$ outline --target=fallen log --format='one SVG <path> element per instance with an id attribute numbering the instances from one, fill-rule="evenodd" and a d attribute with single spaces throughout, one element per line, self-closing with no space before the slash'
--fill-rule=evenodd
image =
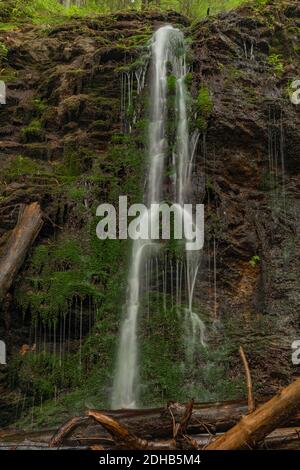
<path id="1" fill-rule="evenodd" d="M 29 248 L 33 243 L 43 224 L 42 212 L 40 206 L 36 201 L 26 206 L 21 206 L 18 221 L 7 242 L 4 254 L 0 260 L 0 299 L 3 299 L 10 288 L 16 275 L 23 263 Z"/>
<path id="2" fill-rule="evenodd" d="M 176 422 L 172 413 L 173 425 L 173 438 L 167 441 L 158 443 L 145 439 L 140 438 L 130 431 L 122 424 L 106 414 L 96 410 L 91 410 L 87 411 L 87 417 L 75 417 L 71 419 L 62 426 L 59 429 L 52 437 L 49 443 L 49 448 L 58 447 L 68 438 L 69 434 L 77 428 L 77 432 L 75 436 L 78 441 L 80 440 L 80 432 L 78 432 L 78 425 L 83 423 L 89 417 L 93 418 L 112 436 L 113 440 L 107 439 L 100 435 L 94 437 L 93 447 L 105 444 L 110 444 L 112 443 L 122 449 L 162 449 L 184 448 L 189 449 L 194 448 L 198 445 L 186 434 L 187 426 L 192 414 L 194 403 L 192 399 L 186 406 L 182 417 L 179 423 Z"/>
<path id="3" fill-rule="evenodd" d="M 245 416 L 231 429 L 224 434 L 216 438 L 208 431 L 209 437 L 209 443 L 205 445 L 204 450 L 222 450 L 249 449 L 256 448 L 265 438 L 269 434 L 285 422 L 294 415 L 300 406 L 300 378 L 284 389 L 276 396 L 262 405 L 255 411 Z M 179 424 L 175 420 L 173 412 L 168 408 L 172 418 L 172 438 L 167 440 L 161 439 L 143 439 L 138 434 L 130 432 L 128 428 L 115 419 L 102 412 L 95 410 L 89 410 L 86 415 L 95 419 L 112 436 L 114 443 L 115 449 L 155 450 L 196 449 L 203 448 L 195 437 L 192 437 L 187 434 L 188 425 L 193 413 L 193 401 L 186 405 L 184 412 Z M 67 433 L 73 425 L 71 420 L 59 431 L 58 435 L 53 437 L 52 442 L 62 443 Z M 98 445 L 104 448 L 102 443 L 94 441 L 93 448 Z M 81 419 L 76 417 L 75 421 Z"/>
<path id="4" fill-rule="evenodd" d="M 300 427 L 294 428 L 279 428 L 274 431 L 261 442 L 257 447 L 257 449 L 287 450 L 300 450 Z M 115 442 L 111 439 L 104 440 L 95 436 L 86 437 L 75 437 L 77 438 L 71 437 L 65 439 L 65 442 L 56 446 L 52 446 L 49 450 L 66 450 L 71 449 L 82 450 L 86 449 L 97 450 L 116 450 Z M 21 441 L 0 442 L 0 450 L 18 450 L 41 449 L 46 450 L 49 448 L 47 443 L 43 441 L 25 439 L 24 441 L 20 442 Z M 212 442 L 212 440 L 217 438 L 221 435 L 212 436 L 208 434 L 202 434 L 198 435 L 193 435 L 193 440 L 196 441 L 197 445 L 200 450 Z M 155 443 L 157 447 L 160 443 L 166 450 L 170 445 L 171 439 L 169 440 L 156 440 Z"/>
<path id="5" fill-rule="evenodd" d="M 3 446 L 0 446 L 0 451 L 3 450 L 43 450 L 43 451 L 47 450 L 51 451 L 52 450 L 90 450 L 91 446 L 68 446 L 54 447 L 50 449 L 50 448 L 42 444 L 31 443 L 19 444 L 21 443 L 16 443 L 14 444 L 7 444 Z"/>
<path id="6" fill-rule="evenodd" d="M 73 429 L 74 429 L 79 425 L 77 424 L 81 424 L 86 421 L 87 418 L 78 416 L 79 417 L 74 417 L 72 418 L 61 426 L 58 431 L 54 434 L 49 443 L 50 448 L 59 446 L 63 439 L 65 437 L 71 433 Z"/>
<path id="7" fill-rule="evenodd" d="M 252 449 L 268 435 L 280 425 L 291 417 L 300 408 L 300 379 L 297 379 L 273 398 L 262 405 L 254 412 L 244 417 L 231 429 L 208 445 L 204 450 L 225 450 Z"/>
<path id="8" fill-rule="evenodd" d="M 300 450 L 300 427 L 294 428 L 279 428 L 275 430 L 271 433 L 262 441 L 256 446 L 256 449 L 261 450 Z M 199 449 L 207 448 L 208 445 L 218 438 L 225 434 L 215 436 L 203 435 L 198 435 L 192 436 L 197 443 Z"/>
<path id="9" fill-rule="evenodd" d="M 164 408 L 147 409 L 99 410 L 96 411 L 114 419 L 127 428 L 130 433 L 135 434 L 143 439 L 152 439 L 169 438 L 174 437 L 174 422 L 182 422 L 187 409 L 186 405 L 175 403 L 171 403 L 168 407 Z M 209 432 L 213 434 L 227 430 L 238 422 L 242 415 L 247 413 L 248 408 L 247 403 L 243 401 L 237 402 L 214 403 L 200 404 L 194 404 L 185 431 L 187 434 L 204 433 Z M 92 435 L 101 439 L 107 439 L 110 435 L 101 425 L 90 418 L 85 417 L 72 418 L 55 432 L 51 440 L 54 446 L 58 445 L 62 438 L 65 439 L 75 434 L 79 437 Z"/>
<path id="10" fill-rule="evenodd" d="M 87 415 L 92 417 L 104 427 L 112 436 L 115 443 L 118 448 L 124 448 L 128 450 L 143 450 L 148 448 L 148 441 L 140 438 L 133 434 L 129 432 L 127 428 L 112 418 L 106 415 L 95 410 L 88 410 Z"/>
<path id="11" fill-rule="evenodd" d="M 198 449 L 197 442 L 185 434 L 188 422 L 192 413 L 193 401 L 187 404 L 185 412 L 181 421 L 177 426 L 175 422 L 173 429 L 173 438 L 169 440 L 159 441 L 142 439 L 129 432 L 127 428 L 115 420 L 102 413 L 92 410 L 87 411 L 87 415 L 92 417 L 104 427 L 110 434 L 113 438 L 115 445 L 117 449 L 136 450 L 158 450 L 189 449 Z"/>
<path id="12" fill-rule="evenodd" d="M 116 449 L 143 450 L 164 450 L 187 449 L 221 450 L 252 449 L 256 447 L 274 430 L 300 407 L 300 378 L 284 389 L 276 396 L 264 404 L 257 410 L 242 418 L 239 423 L 230 430 L 221 436 L 214 438 L 212 435 L 208 436 L 209 443 L 203 447 L 203 442 L 202 442 L 185 434 L 192 412 L 193 402 L 190 402 L 187 406 L 184 414 L 180 423 L 178 424 L 173 420 L 173 439 L 165 440 L 152 440 L 142 439 L 135 435 L 129 432 L 127 428 L 115 420 L 102 413 L 92 410 L 88 411 L 87 415 L 92 417 L 104 427 L 111 435 L 114 441 Z M 299 440 L 298 432 L 296 432 L 296 439 Z"/>
<path id="13" fill-rule="evenodd" d="M 181 422 L 186 411 L 186 405 L 176 403 L 172 403 L 166 408 L 127 410 L 97 410 L 97 412 L 104 414 L 114 419 L 127 428 L 129 432 L 143 439 L 171 439 L 174 435 L 174 422 Z M 248 406 L 246 401 L 232 401 L 230 402 L 198 404 L 194 404 L 185 432 L 190 435 L 205 434 L 217 435 L 215 433 L 222 433 L 233 427 L 242 417 L 248 413 Z M 52 437 L 53 446 L 59 445 L 59 442 L 67 442 L 75 436 L 78 441 L 83 442 L 90 437 L 97 439 L 99 443 L 112 441 L 108 431 L 90 417 L 78 417 L 79 419 L 72 418 L 54 433 Z M 300 427 L 300 413 L 294 416 L 282 424 L 287 427 Z M 71 423 L 70 429 L 67 426 Z M 264 402 L 260 401 L 260 405 Z"/>

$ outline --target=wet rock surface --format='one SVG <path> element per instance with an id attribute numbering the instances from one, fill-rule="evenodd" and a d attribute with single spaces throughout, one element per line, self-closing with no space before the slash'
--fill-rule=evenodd
<path id="1" fill-rule="evenodd" d="M 208 119 L 205 140 L 198 162 L 199 173 L 206 172 L 206 181 L 210 181 L 206 212 L 212 211 L 219 216 L 208 244 L 210 248 L 203 265 L 208 266 L 213 256 L 212 239 L 216 239 L 217 289 L 217 321 L 220 329 L 213 340 L 219 342 L 218 334 L 228 336 L 230 342 L 243 344 L 248 353 L 255 383 L 260 393 L 271 393 L 300 372 L 291 360 L 291 344 L 299 335 L 299 242 L 297 233 L 299 228 L 299 108 L 291 103 L 289 95 L 289 84 L 300 75 L 299 52 L 296 44 L 299 37 L 297 15 L 291 17 L 291 11 L 297 12 L 297 5 L 278 6 L 268 6 L 262 11 L 245 8 L 219 16 L 217 20 L 207 20 L 193 27 L 194 74 L 197 78 L 193 84 L 195 91 L 204 83 L 210 91 L 213 102 L 213 109 Z M 236 373 L 237 362 L 232 362 L 232 374 Z M 198 291 L 200 298 L 204 290 L 200 283 Z M 228 322 L 233 327 L 231 331 L 224 326 Z"/>
<path id="2" fill-rule="evenodd" d="M 300 370 L 291 362 L 291 342 L 299 338 L 299 199 L 300 108 L 290 102 L 290 83 L 300 77 L 299 40 L 299 6 L 293 2 L 281 2 L 281 6 L 268 6 L 261 10 L 245 7 L 189 26 L 188 21 L 175 13 L 161 14 L 123 14 L 105 18 L 75 19 L 57 27 L 27 27 L 14 31 L 0 31 L 0 39 L 9 50 L 1 75 L 7 84 L 7 104 L 0 107 L 0 256 L 11 230 L 16 224 L 20 204 L 40 201 L 47 220 L 37 243 L 47 244 L 53 237 L 82 233 L 96 202 L 105 200 L 114 183 L 121 193 L 126 172 L 126 162 L 119 168 L 118 156 L 107 153 L 123 129 L 122 114 L 121 77 L 144 53 L 144 47 L 154 28 L 167 22 L 181 25 L 190 39 L 192 70 L 191 93 L 196 100 L 200 88 L 208 90 L 211 102 L 209 112 L 201 112 L 199 145 L 196 157 L 193 192 L 197 203 L 203 198 L 206 208 L 206 242 L 195 295 L 203 320 L 208 324 L 207 341 L 210 348 L 225 348 L 219 360 L 227 363 L 227 377 L 244 376 L 237 351 L 242 344 L 248 356 L 257 395 L 269 395 L 298 375 Z M 22 307 L 17 295 L 19 286 L 30 291 L 28 280 L 35 269 L 29 256 L 14 288 L 1 307 L 0 336 L 7 338 L 10 358 L 18 354 L 23 345 L 29 343 L 29 331 L 33 345 L 30 306 Z M 2 367 L 1 386 L 3 390 L 1 406 L 8 410 L 3 419 L 4 425 L 15 420 L 22 405 L 20 381 L 15 391 L 11 388 L 8 370 Z M 101 174 L 101 182 L 88 180 L 70 189 L 68 178 L 95 174 Z M 92 273 L 92 283 L 106 292 L 110 284 L 98 274 Z M 71 349 L 78 349 L 78 333 L 72 338 Z M 78 199 L 88 210 L 89 216 L 78 210 Z M 89 332 L 88 315 L 83 322 L 84 334 Z M 83 186 L 89 188 L 83 197 L 79 190 Z M 112 326 L 110 334 L 117 335 L 117 327 Z M 200 359 L 195 368 L 207 366 Z M 203 387 L 212 387 L 208 378 Z M 94 352 L 96 364 L 101 359 Z M 87 301 L 82 309 L 89 309 Z"/>

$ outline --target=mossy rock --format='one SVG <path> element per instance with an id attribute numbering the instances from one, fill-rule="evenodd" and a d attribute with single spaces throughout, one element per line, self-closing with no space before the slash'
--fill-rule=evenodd
<path id="1" fill-rule="evenodd" d="M 26 156 L 36 159 L 45 161 L 49 161 L 51 157 L 52 152 L 49 146 L 45 143 L 28 143 L 23 146 L 23 151 Z"/>
<path id="2" fill-rule="evenodd" d="M 42 127 L 41 121 L 36 119 L 35 119 L 26 127 L 21 130 L 21 138 L 22 142 L 26 143 L 37 142 L 41 142 L 45 141 L 45 137 L 46 137 L 45 131 Z"/>

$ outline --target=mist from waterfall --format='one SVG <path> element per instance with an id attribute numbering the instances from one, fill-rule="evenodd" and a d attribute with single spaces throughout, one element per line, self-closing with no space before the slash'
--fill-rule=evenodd
<path id="1" fill-rule="evenodd" d="M 174 168 L 172 198 L 182 216 L 184 211 L 183 205 L 188 201 L 193 162 L 199 134 L 195 134 L 190 138 L 189 133 L 187 105 L 187 95 L 185 81 L 187 72 L 186 61 L 186 48 L 183 33 L 178 29 L 168 25 L 157 30 L 152 37 L 151 46 L 151 70 L 150 85 L 151 111 L 148 132 L 149 164 L 145 200 L 148 210 L 143 216 L 142 224 L 157 222 L 156 214 L 150 210 L 151 204 L 164 202 L 166 196 L 163 190 L 168 152 L 168 148 L 173 147 L 172 157 Z M 157 255 L 161 247 L 159 242 L 151 240 L 133 240 L 128 280 L 126 303 L 123 321 L 121 327 L 118 353 L 112 393 L 112 408 L 134 408 L 138 405 L 139 391 L 139 371 L 137 329 L 143 294 L 149 290 L 149 283 L 155 271 L 158 280 L 160 274 L 163 280 L 164 299 L 167 280 L 168 268 L 160 266 Z M 184 329 L 189 339 L 188 357 L 193 358 L 193 346 L 197 341 L 204 345 L 204 324 L 193 310 L 193 301 L 194 289 L 200 261 L 200 253 L 193 251 L 186 251 L 186 261 L 176 263 L 176 268 L 171 267 L 172 305 L 174 296 L 177 308 L 181 305 L 183 280 L 185 276 L 186 294 L 186 304 L 183 310 Z M 176 80 L 175 112 L 176 130 L 175 142 L 168 142 L 167 134 L 168 106 L 168 78 L 171 74 Z M 142 284 L 146 277 L 146 287 Z M 172 292 L 174 284 L 176 292 Z M 172 276 L 176 276 L 175 283 Z"/>

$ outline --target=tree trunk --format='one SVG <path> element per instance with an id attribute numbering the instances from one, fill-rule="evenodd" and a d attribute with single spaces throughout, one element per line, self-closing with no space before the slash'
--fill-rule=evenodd
<path id="1" fill-rule="evenodd" d="M 29 248 L 33 243 L 43 224 L 42 212 L 38 203 L 34 202 L 29 205 L 21 207 L 17 224 L 9 238 L 5 249 L 5 253 L 0 260 L 0 300 L 4 298 L 11 286 L 15 277 L 23 263 Z"/>
<path id="2" fill-rule="evenodd" d="M 257 447 L 259 449 L 286 450 L 300 450 L 300 427 L 293 428 L 279 428 L 274 431 L 261 442 Z M 101 450 L 116 450 L 115 442 L 111 439 L 104 439 L 94 436 L 85 437 L 75 436 L 71 436 L 65 439 L 63 443 L 51 446 L 55 450 L 65 450 L 72 449 L 83 450 L 87 449 L 96 450 L 101 447 Z M 39 449 L 44 450 L 50 448 L 41 431 L 41 440 L 38 433 L 34 436 L 30 434 L 11 436 L 11 439 L 0 440 L 0 450 L 22 450 Z M 197 434 L 192 436 L 197 445 L 198 449 L 201 449 L 210 443 L 214 437 L 208 434 Z M 174 440 L 170 439 L 162 439 L 153 441 L 157 449 L 170 449 L 174 444 Z"/>
<path id="3" fill-rule="evenodd" d="M 254 447 L 282 423 L 287 421 L 300 408 L 300 379 L 298 379 L 283 390 L 277 395 L 249 415 L 242 417 L 239 423 L 223 435 L 207 446 L 205 450 L 223 450 L 250 449 Z"/>
<path id="4" fill-rule="evenodd" d="M 115 445 L 118 449 L 143 450 L 195 449 L 197 449 L 197 442 L 185 433 L 191 416 L 194 403 L 193 400 L 186 405 L 185 411 L 179 424 L 173 420 L 172 438 L 168 440 L 152 440 L 142 439 L 129 431 L 126 427 L 107 415 L 95 410 L 88 410 L 87 415 L 94 418 L 98 422 L 107 430 L 112 437 Z"/>
<path id="5" fill-rule="evenodd" d="M 137 410 L 102 410 L 98 412 L 106 415 L 114 419 L 127 428 L 130 433 L 134 434 L 142 439 L 170 439 L 174 434 L 174 422 L 182 422 L 187 406 L 175 403 L 166 408 L 147 409 Z M 242 417 L 248 413 L 248 407 L 246 402 L 242 401 L 200 404 L 195 404 L 193 410 L 186 428 L 186 433 L 191 435 L 204 434 L 211 434 L 213 438 L 216 433 L 221 433 L 233 427 Z M 76 434 L 77 438 L 84 444 L 86 439 L 92 437 L 100 443 L 112 440 L 107 430 L 90 418 L 81 416 L 79 420 L 73 418 L 63 425 L 59 430 L 55 432 L 52 438 L 52 444 L 55 448 L 60 442 L 67 442 Z M 296 414 L 282 425 L 300 427 L 300 415 Z"/>

